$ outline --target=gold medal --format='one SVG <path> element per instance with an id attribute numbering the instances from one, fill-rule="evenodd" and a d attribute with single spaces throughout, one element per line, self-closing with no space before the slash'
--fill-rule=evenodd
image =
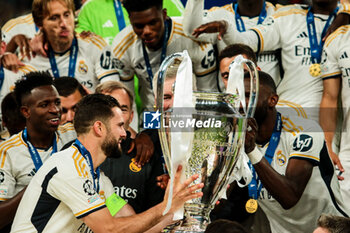
<path id="1" fill-rule="evenodd" d="M 318 63 L 313 63 L 315 64 L 311 64 L 309 68 L 309 72 L 311 76 L 316 77 L 320 76 L 321 74 L 321 65 Z"/>
<path id="2" fill-rule="evenodd" d="M 258 208 L 258 204 L 257 200 L 253 199 L 249 199 L 246 203 L 245 207 L 247 212 L 250 213 L 254 213 L 256 212 Z"/>

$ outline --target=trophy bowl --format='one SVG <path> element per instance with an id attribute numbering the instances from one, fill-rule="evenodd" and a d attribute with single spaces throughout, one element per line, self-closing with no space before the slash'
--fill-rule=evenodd
<path id="1" fill-rule="evenodd" d="M 192 92 L 192 95 L 194 104 L 192 108 L 175 109 L 171 107 L 165 107 L 164 83 L 167 82 L 167 69 L 174 66 L 174 62 L 179 61 L 183 55 L 182 53 L 177 53 L 166 58 L 162 64 L 158 75 L 157 86 L 157 109 L 161 114 L 161 124 L 158 130 L 162 149 L 165 162 L 171 175 L 171 144 L 174 134 L 185 130 L 192 135 L 192 140 L 189 147 L 189 155 L 187 161 L 184 161 L 184 171 L 186 178 L 199 173 L 199 177 L 193 184 L 204 183 L 204 187 L 202 188 L 203 196 L 186 202 L 184 206 L 184 217 L 180 224 L 167 228 L 166 232 L 204 232 L 207 225 L 211 222 L 209 216 L 216 203 L 226 189 L 238 158 L 244 148 L 244 141 L 247 124 L 248 114 L 245 114 L 239 106 L 241 101 L 238 95 L 232 94 L 208 92 Z M 255 106 L 256 102 L 254 99 L 257 93 L 255 92 L 250 99 L 249 104 Z M 256 80 L 251 82 L 252 90 L 256 90 Z M 179 121 L 183 121 L 183 127 L 179 127 Z M 250 109 L 247 113 L 251 114 L 254 110 Z M 257 77 L 253 71 L 253 76 Z"/>

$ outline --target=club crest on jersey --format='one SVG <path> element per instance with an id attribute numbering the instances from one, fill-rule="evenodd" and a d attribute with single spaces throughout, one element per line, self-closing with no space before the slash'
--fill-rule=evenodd
<path id="1" fill-rule="evenodd" d="M 3 172 L 0 172 L 0 184 L 4 182 L 5 178 L 5 176 Z"/>
<path id="2" fill-rule="evenodd" d="M 88 70 L 88 66 L 86 64 L 84 60 L 80 60 L 82 61 L 79 61 L 78 70 L 80 74 L 87 74 Z"/>
<path id="3" fill-rule="evenodd" d="M 129 167 L 131 171 L 136 173 L 140 171 L 141 171 L 142 168 L 137 166 L 135 162 L 135 159 L 133 158 L 132 157 L 130 165 L 129 166 Z"/>
<path id="4" fill-rule="evenodd" d="M 89 195 L 91 196 L 95 194 L 96 193 L 93 186 L 92 181 L 88 180 L 86 180 L 83 185 L 84 192 Z"/>
<path id="5" fill-rule="evenodd" d="M 310 135 L 302 134 L 295 139 L 293 145 L 293 149 L 296 151 L 305 152 L 311 149 L 313 145 L 313 139 Z"/>
<path id="6" fill-rule="evenodd" d="M 278 165 L 281 166 L 285 165 L 286 163 L 286 157 L 287 156 L 283 155 L 281 150 L 280 149 L 277 153 L 277 155 L 276 160 Z"/>

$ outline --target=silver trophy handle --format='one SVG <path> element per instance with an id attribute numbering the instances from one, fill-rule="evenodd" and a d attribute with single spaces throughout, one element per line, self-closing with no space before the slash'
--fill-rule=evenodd
<path id="1" fill-rule="evenodd" d="M 259 78 L 258 71 L 255 64 L 251 60 L 245 59 L 243 59 L 242 62 L 244 64 L 248 67 L 248 71 L 250 75 L 250 87 L 249 102 L 245 104 L 247 104 L 246 108 L 247 118 L 251 118 L 255 116 L 254 115 L 256 107 L 259 94 Z M 236 61 L 232 61 L 232 63 L 230 65 L 231 68 L 231 65 Z"/>
<path id="2" fill-rule="evenodd" d="M 176 58 L 180 58 L 183 57 L 183 53 L 175 53 L 166 57 L 160 66 L 157 81 L 157 92 L 156 107 L 156 111 L 159 111 L 161 114 L 160 119 L 162 123 L 164 120 L 164 115 L 163 100 L 164 90 L 163 90 L 165 78 L 166 78 L 166 72 L 168 68 L 173 62 Z M 159 138 L 162 145 L 164 156 L 165 164 L 166 164 L 169 175 L 171 174 L 170 165 L 171 163 L 170 158 L 170 153 L 169 146 L 167 145 L 163 145 L 167 140 L 167 136 L 165 131 L 158 129 Z"/>

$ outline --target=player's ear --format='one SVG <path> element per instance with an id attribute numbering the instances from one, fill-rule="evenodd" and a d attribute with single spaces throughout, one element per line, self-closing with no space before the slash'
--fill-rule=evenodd
<path id="1" fill-rule="evenodd" d="M 277 105 L 279 98 L 280 97 L 276 94 L 271 94 L 270 98 L 269 96 L 269 102 L 268 100 L 269 107 L 275 107 Z"/>
<path id="2" fill-rule="evenodd" d="M 95 135 L 99 137 L 102 137 L 103 135 L 104 127 L 105 127 L 103 123 L 100 121 L 95 121 L 93 125 L 93 128 L 92 128 Z"/>
<path id="3" fill-rule="evenodd" d="M 28 119 L 30 116 L 30 109 L 26 106 L 21 106 L 20 109 L 21 114 L 25 117 L 24 118 Z"/>

